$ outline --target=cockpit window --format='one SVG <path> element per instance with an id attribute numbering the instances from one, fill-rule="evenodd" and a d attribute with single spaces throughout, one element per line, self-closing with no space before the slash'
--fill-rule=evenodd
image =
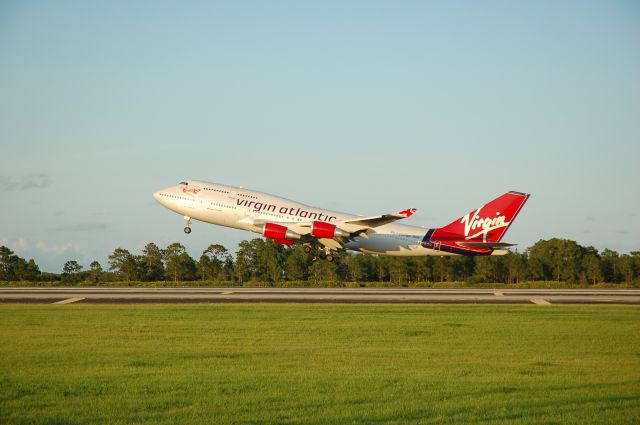
<path id="1" fill-rule="evenodd" d="M 180 185 L 188 185 L 188 183 L 183 181 L 184 182 L 180 182 Z"/>

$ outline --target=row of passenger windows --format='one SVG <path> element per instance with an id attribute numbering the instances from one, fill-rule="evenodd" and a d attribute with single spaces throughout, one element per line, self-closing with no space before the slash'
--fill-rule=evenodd
<path id="1" fill-rule="evenodd" d="M 275 217 L 285 218 L 285 216 L 280 214 L 264 211 L 262 211 L 258 213 L 260 214 L 267 215 Z"/>
<path id="2" fill-rule="evenodd" d="M 257 196 L 249 195 L 245 194 L 237 193 L 238 196 L 252 199 L 258 199 L 258 197 Z"/>
<path id="3" fill-rule="evenodd" d="M 167 194 L 161 193 L 160 196 L 162 196 L 177 199 L 185 200 L 190 201 L 194 201 L 194 199 L 192 198 L 183 197 L 174 195 Z"/>
<path id="4" fill-rule="evenodd" d="M 221 193 L 230 194 L 230 192 L 226 190 L 218 189 L 216 188 L 204 187 L 204 190 L 212 191 Z M 258 199 L 258 197 L 253 195 L 249 195 L 240 193 L 237 193 L 237 197 L 238 196 L 251 199 Z"/>
<path id="5" fill-rule="evenodd" d="M 229 194 L 230 192 L 228 191 L 214 188 L 210 188 L 206 187 L 204 189 L 206 190 L 218 192 L 223 193 Z"/>
<path id="6" fill-rule="evenodd" d="M 213 202 L 209 203 L 214 206 L 217 206 L 231 209 L 235 209 L 237 208 L 236 206 L 232 206 L 218 203 Z"/>

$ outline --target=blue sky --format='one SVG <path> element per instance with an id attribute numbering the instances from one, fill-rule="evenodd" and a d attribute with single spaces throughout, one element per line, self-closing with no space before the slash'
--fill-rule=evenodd
<path id="1" fill-rule="evenodd" d="M 191 236 L 183 235 L 181 217 L 153 203 L 152 192 L 185 179 L 201 179 L 262 190 L 318 206 L 369 215 L 417 206 L 419 212 L 406 223 L 439 227 L 509 189 L 533 194 L 506 238 L 524 248 L 543 238 L 566 237 L 588 245 L 626 252 L 640 249 L 640 6 L 634 1 L 438 2 L 323 1 L 319 2 L 127 2 L 3 1 L 0 8 L 0 241 L 22 256 L 35 259 L 45 271 L 60 271 L 65 260 L 76 259 L 86 266 L 95 259 L 107 266 L 107 256 L 119 245 L 137 254 L 149 240 L 162 245 L 181 241 L 195 258 L 211 243 L 221 243 L 232 249 L 251 234 L 195 222 Z"/>

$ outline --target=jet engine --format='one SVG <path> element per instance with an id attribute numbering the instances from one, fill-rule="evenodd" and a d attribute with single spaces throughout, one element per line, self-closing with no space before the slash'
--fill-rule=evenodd
<path id="1" fill-rule="evenodd" d="M 350 235 L 343 230 L 338 228 L 333 224 L 320 221 L 314 221 L 312 224 L 311 235 L 317 238 L 335 239 L 335 237 L 347 237 Z"/>
<path id="2" fill-rule="evenodd" d="M 271 239 L 280 244 L 288 245 L 292 245 L 294 240 L 300 239 L 301 235 L 291 230 L 284 226 L 272 223 L 265 223 L 263 227 L 262 234 L 267 238 Z"/>

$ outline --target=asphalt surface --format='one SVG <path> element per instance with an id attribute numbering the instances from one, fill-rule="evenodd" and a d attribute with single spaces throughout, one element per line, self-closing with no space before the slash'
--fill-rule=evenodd
<path id="1" fill-rule="evenodd" d="M 0 303 L 54 303 L 58 304 L 87 303 L 194 303 L 265 302 L 326 303 L 408 303 L 475 304 L 640 304 L 640 289 L 479 289 L 391 288 L 241 288 L 237 287 L 221 288 L 139 288 L 135 287 L 117 288 L 37 287 L 0 287 Z"/>

